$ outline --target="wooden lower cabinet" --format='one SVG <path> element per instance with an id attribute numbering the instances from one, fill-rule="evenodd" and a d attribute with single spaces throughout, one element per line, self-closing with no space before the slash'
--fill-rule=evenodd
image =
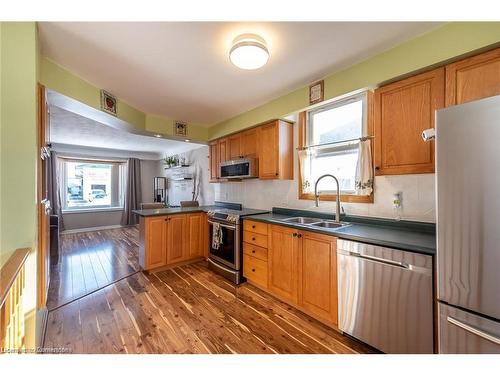
<path id="1" fill-rule="evenodd" d="M 185 260 L 188 258 L 187 253 L 188 251 L 186 242 L 187 238 L 186 234 L 187 226 L 187 215 L 173 215 L 168 218 L 167 245 L 167 265 L 180 262 Z"/>
<path id="2" fill-rule="evenodd" d="M 336 237 L 277 225 L 268 225 L 268 250 L 250 243 L 244 243 L 244 276 L 253 284 L 269 292 L 280 299 L 293 305 L 312 316 L 319 319 L 325 323 L 336 327 L 338 322 L 337 297 L 337 280 Z M 256 223 L 249 220 L 246 224 L 247 229 Z M 253 229 L 258 230 L 257 224 Z"/>
<path id="3" fill-rule="evenodd" d="M 294 303 L 298 303 L 298 261 L 299 243 L 296 229 L 275 225 L 271 225 L 269 233 L 268 265 L 269 275 L 269 280 L 268 287 L 271 292 L 286 299 Z"/>
<path id="4" fill-rule="evenodd" d="M 206 216 L 202 213 L 197 214 L 191 214 L 187 216 L 187 257 L 190 258 L 203 257 L 205 252 L 205 234 Z"/>
<path id="5" fill-rule="evenodd" d="M 139 260 L 141 267 L 145 270 L 149 270 L 190 260 L 205 257 L 207 243 L 206 238 L 206 215 L 203 213 L 194 213 L 192 214 L 181 214 L 165 216 L 149 217 L 141 217 L 140 222 L 140 235 Z"/>
<path id="6" fill-rule="evenodd" d="M 139 259 L 141 267 L 146 270 L 156 268 L 165 265 L 167 260 L 166 255 L 167 230 L 168 228 L 168 217 L 159 216 L 161 217 L 140 218 L 140 244 Z"/>
<path id="7" fill-rule="evenodd" d="M 299 284 L 299 305 L 303 307 L 306 311 L 324 319 L 337 325 L 337 273 L 336 250 L 336 238 L 328 235 L 324 235 L 305 231 L 301 231 L 301 248 L 299 254 L 299 267 L 300 271 Z"/>

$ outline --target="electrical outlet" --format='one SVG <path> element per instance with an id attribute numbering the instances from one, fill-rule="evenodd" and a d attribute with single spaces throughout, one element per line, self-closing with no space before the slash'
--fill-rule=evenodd
<path id="1" fill-rule="evenodd" d="M 393 198 L 393 208 L 401 208 L 402 206 L 402 192 L 396 192 L 398 193 L 394 193 Z"/>

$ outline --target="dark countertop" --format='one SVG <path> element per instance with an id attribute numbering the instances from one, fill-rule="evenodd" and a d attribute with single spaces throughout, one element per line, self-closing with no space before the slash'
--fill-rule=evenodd
<path id="1" fill-rule="evenodd" d="M 435 225 L 431 223 L 424 223 L 404 221 L 396 221 L 384 219 L 376 219 L 353 216 L 346 216 L 341 219 L 352 224 L 342 228 L 334 229 L 317 227 L 300 224 L 283 222 L 282 220 L 291 217 L 302 216 L 315 217 L 327 219 L 332 219 L 334 215 L 319 214 L 315 212 L 281 209 L 274 208 L 272 213 L 251 216 L 243 219 L 246 220 L 252 220 L 265 222 L 329 235 L 348 240 L 352 240 L 370 244 L 388 247 L 430 255 L 435 255 L 436 251 L 436 246 Z"/>
<path id="2" fill-rule="evenodd" d="M 133 210 L 132 212 L 142 217 L 161 216 L 188 213 L 203 212 L 207 212 L 214 209 L 221 208 L 212 204 L 208 206 L 190 207 L 179 207 L 169 208 L 153 209 Z"/>

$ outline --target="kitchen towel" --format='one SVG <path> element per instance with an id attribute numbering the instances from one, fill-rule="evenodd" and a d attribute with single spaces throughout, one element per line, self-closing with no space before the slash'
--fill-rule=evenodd
<path id="1" fill-rule="evenodd" d="M 356 195 L 370 195 L 373 190 L 373 169 L 371 153 L 371 139 L 360 139 L 359 146 L 358 159 L 356 169 L 355 183 Z"/>
<path id="2" fill-rule="evenodd" d="M 221 227 L 219 223 L 213 223 L 212 232 L 212 248 L 217 250 L 223 242 L 222 233 Z"/>

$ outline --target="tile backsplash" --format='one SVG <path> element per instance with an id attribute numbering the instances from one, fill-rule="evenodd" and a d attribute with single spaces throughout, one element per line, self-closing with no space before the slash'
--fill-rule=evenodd
<path id="1" fill-rule="evenodd" d="M 342 206 L 347 214 L 353 215 L 392 218 L 396 218 L 396 213 L 392 207 L 393 193 L 402 192 L 402 208 L 400 212 L 401 219 L 430 222 L 435 222 L 435 189 L 434 174 L 422 174 L 420 175 L 386 176 L 376 176 L 375 181 L 375 190 L 374 203 L 342 203 Z M 297 180 L 289 181 L 266 181 L 254 179 L 240 182 L 213 184 L 215 191 L 215 200 L 235 202 L 241 203 L 246 207 L 268 209 L 275 206 L 280 207 L 296 208 L 326 212 L 333 212 L 335 208 L 335 202 L 320 201 L 319 208 L 315 207 L 314 201 L 298 199 L 298 185 Z"/>

